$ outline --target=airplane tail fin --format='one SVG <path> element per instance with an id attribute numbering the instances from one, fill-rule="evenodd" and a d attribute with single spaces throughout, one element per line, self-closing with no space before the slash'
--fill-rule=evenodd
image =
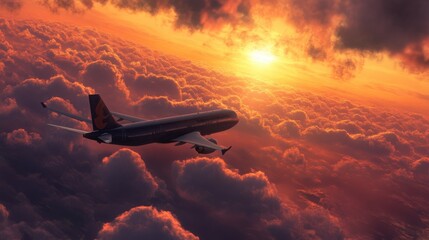
<path id="1" fill-rule="evenodd" d="M 92 119 L 93 128 L 94 132 L 96 130 L 104 130 L 116 128 L 121 126 L 120 124 L 116 122 L 111 113 L 101 98 L 99 94 L 95 94 L 93 95 L 89 95 L 89 99 Z"/>

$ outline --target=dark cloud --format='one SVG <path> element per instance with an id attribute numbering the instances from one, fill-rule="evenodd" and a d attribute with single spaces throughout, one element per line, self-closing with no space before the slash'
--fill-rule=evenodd
<path id="1" fill-rule="evenodd" d="M 0 2 L 0 7 L 6 8 L 7 9 L 11 11 L 13 11 L 17 10 L 22 7 L 22 3 L 23 4 L 21 0 L 4 0 Z"/>
<path id="2" fill-rule="evenodd" d="M 250 10 L 251 8 L 251 1 L 247 0 L 235 0 L 219 1 L 215 0 L 203 1 L 157 1 L 153 0 L 145 1 L 136 1 L 122 0 L 120 1 L 98 0 L 43 0 L 42 3 L 55 11 L 62 9 L 70 10 L 76 12 L 80 12 L 93 7 L 94 3 L 100 3 L 104 4 L 109 3 L 119 8 L 135 11 L 142 11 L 154 14 L 171 10 L 176 14 L 175 25 L 178 27 L 187 27 L 194 30 L 205 28 L 215 28 L 219 26 L 227 25 L 246 24 L 252 21 Z M 19 4 L 15 9 L 20 7 Z"/>
<path id="3" fill-rule="evenodd" d="M 335 124 L 336 128 L 345 130 L 346 131 L 351 134 L 356 134 L 361 133 L 363 132 L 362 128 L 358 126 L 358 125 L 351 121 L 344 120 L 337 122 L 336 125 Z"/>
<path id="4" fill-rule="evenodd" d="M 171 240 L 176 239 L 184 240 L 195 239 L 199 239 L 199 238 L 187 230 L 183 229 L 179 221 L 168 211 L 161 211 L 149 206 L 140 206 L 131 209 L 123 213 L 110 223 L 104 224 L 98 235 L 98 239 L 167 239 Z"/>
<path id="5" fill-rule="evenodd" d="M 269 182 L 267 178 L 262 172 L 258 172 L 241 175 L 227 168 L 225 162 L 220 159 L 197 158 L 183 162 L 174 162 L 173 171 L 176 176 L 177 186 L 180 194 L 187 199 L 200 204 L 206 204 L 219 211 L 226 211 L 232 214 L 235 212 L 248 214 L 248 217 L 275 216 L 279 210 L 281 205 L 274 188 Z"/>
<path id="6" fill-rule="evenodd" d="M 369 0 L 359 1 L 316 0 L 300 1 L 291 0 L 280 3 L 286 6 L 288 17 L 298 28 L 310 33 L 321 42 L 327 41 L 321 49 L 310 42 L 307 53 L 315 59 L 332 61 L 333 55 L 325 50 L 334 47 L 334 52 L 346 50 L 354 50 L 360 53 L 377 52 L 388 52 L 391 56 L 398 57 L 410 70 L 427 70 L 428 62 L 426 47 L 429 36 L 429 21 L 427 13 L 429 9 L 429 3 L 424 0 L 409 1 L 405 0 L 392 1 L 386 0 L 373 1 Z M 357 67 L 354 59 L 340 61 L 334 64 L 334 75 L 343 78 L 350 78 Z M 336 36 L 338 40 L 335 44 L 330 38 L 332 34 Z"/>
<path id="7" fill-rule="evenodd" d="M 92 0 L 41 0 L 41 3 L 50 8 L 51 10 L 56 12 L 60 9 L 65 9 L 70 10 L 74 12 L 81 12 L 85 10 L 86 9 L 92 8 L 94 1 Z M 107 2 L 103 0 L 102 0 L 99 2 Z"/>
<path id="8" fill-rule="evenodd" d="M 173 172 L 179 195 L 196 205 L 203 206 L 208 209 L 207 214 L 221 222 L 227 222 L 235 231 L 236 237 L 250 239 L 270 238 L 279 239 L 301 239 L 332 237 L 329 239 L 342 239 L 342 232 L 329 218 L 326 213 L 316 216 L 309 209 L 309 216 L 292 213 L 293 209 L 285 205 L 278 196 L 275 187 L 262 172 L 254 172 L 240 175 L 236 170 L 229 169 L 223 160 L 218 158 L 195 158 L 181 162 L 175 162 L 173 166 Z M 315 229 L 315 222 L 323 221 L 321 226 Z M 219 234 L 219 238 L 227 238 L 228 236 Z"/>
<path id="9" fill-rule="evenodd" d="M 413 169 L 415 174 L 427 177 L 429 177 L 429 158 L 425 157 L 422 158 L 412 163 L 412 167 Z"/>
<path id="10" fill-rule="evenodd" d="M 155 192 L 158 188 L 158 183 L 147 169 L 144 162 L 141 158 L 139 154 L 128 149 L 121 149 L 110 156 L 103 158 L 99 171 L 103 185 L 103 189 L 105 189 L 111 201 L 124 201 L 141 202 L 149 199 L 153 197 Z"/>
<path id="11" fill-rule="evenodd" d="M 289 113 L 289 117 L 294 120 L 296 120 L 304 122 L 308 119 L 308 117 L 305 111 L 299 110 L 294 110 Z"/>
<path id="12" fill-rule="evenodd" d="M 343 13 L 345 17 L 343 25 L 338 28 L 337 33 L 341 40 L 342 47 L 354 49 L 374 51 L 380 51 L 387 50 L 393 53 L 398 53 L 404 51 L 409 44 L 419 43 L 429 36 L 429 19 L 426 13 L 429 11 L 429 3 L 423 0 L 409 1 L 404 0 L 394 1 L 373 1 L 367 0 L 365 1 L 351 1 Z"/>
<path id="13" fill-rule="evenodd" d="M 165 96 L 173 100 L 181 100 L 181 92 L 180 88 L 178 84 L 174 79 L 168 77 L 153 75 L 151 74 L 147 76 L 141 75 L 136 77 L 134 81 L 133 88 L 133 92 L 135 92 L 138 97 L 151 96 Z"/>
<path id="14" fill-rule="evenodd" d="M 83 83 L 90 86 L 94 88 L 96 92 L 100 93 L 104 95 L 114 94 L 115 98 L 127 98 L 129 95 L 129 91 L 123 79 L 121 74 L 115 65 L 113 65 L 109 62 L 98 60 L 93 62 L 88 63 L 82 73 Z"/>
<path id="15" fill-rule="evenodd" d="M 291 120 L 281 122 L 278 126 L 277 124 L 278 132 L 281 136 L 286 138 L 291 137 L 299 137 L 301 134 L 300 128 L 298 124 L 295 121 Z"/>

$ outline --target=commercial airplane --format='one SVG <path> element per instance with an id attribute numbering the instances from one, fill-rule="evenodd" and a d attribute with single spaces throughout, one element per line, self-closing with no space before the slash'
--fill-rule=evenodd
<path id="1" fill-rule="evenodd" d="M 110 112 L 106 105 L 105 105 L 99 94 L 89 95 L 89 100 L 92 120 L 69 113 L 54 109 L 41 102 L 42 106 L 50 111 L 81 121 L 92 123 L 93 131 L 89 132 L 79 129 L 72 128 L 51 124 L 47 125 L 82 134 L 86 138 L 102 143 L 130 146 L 134 146 L 143 145 L 151 143 L 169 143 L 176 142 L 176 146 L 188 143 L 193 145 L 196 151 L 201 154 L 208 154 L 218 150 L 224 155 L 231 147 L 225 147 L 218 145 L 216 140 L 212 138 L 206 138 L 202 136 L 230 129 L 239 122 L 236 112 L 229 110 L 216 110 L 183 115 L 164 118 L 153 120 L 146 120 L 136 117 L 114 112 Z M 128 124 L 119 124 L 118 122 L 126 120 Z"/>

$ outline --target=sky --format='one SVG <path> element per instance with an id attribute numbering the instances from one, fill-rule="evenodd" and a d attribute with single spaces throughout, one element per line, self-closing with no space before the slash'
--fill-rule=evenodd
<path id="1" fill-rule="evenodd" d="M 367 0 L 268 0 L 208 0 L 204 1 L 168 0 L 5 0 L 0 2 L 0 225 L 0 239 L 428 239 L 429 235 L 429 61 L 429 4 L 426 0 L 409 1 Z M 44 112 L 39 102 L 83 116 L 89 117 L 88 94 L 99 93 L 111 110 L 148 119 L 225 108 L 237 111 L 240 123 L 230 130 L 212 135 L 220 144 L 233 147 L 224 157 L 218 153 L 200 155 L 186 145 L 154 144 L 130 148 L 96 143 L 75 134 L 51 128 L 47 122 L 91 131 L 87 123 Z"/>

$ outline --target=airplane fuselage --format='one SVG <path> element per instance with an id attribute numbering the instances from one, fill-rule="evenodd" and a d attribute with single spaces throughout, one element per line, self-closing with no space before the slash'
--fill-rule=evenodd
<path id="1" fill-rule="evenodd" d="M 101 130 L 85 133 L 84 137 L 92 140 L 119 145 L 131 146 L 135 146 L 153 143 L 165 143 L 174 142 L 171 140 L 188 133 L 195 132 L 199 132 L 203 135 L 207 135 L 229 129 L 238 123 L 238 118 L 236 113 L 231 110 L 215 110 L 211 111 L 197 113 L 146 121 L 138 122 L 125 125 L 113 129 L 105 130 Z"/>

